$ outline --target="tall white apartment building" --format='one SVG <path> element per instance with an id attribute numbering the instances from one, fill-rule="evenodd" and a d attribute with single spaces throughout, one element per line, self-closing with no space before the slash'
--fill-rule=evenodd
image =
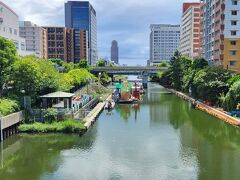
<path id="1" fill-rule="evenodd" d="M 150 39 L 150 64 L 152 65 L 156 65 L 161 62 L 165 62 L 170 61 L 171 57 L 173 56 L 175 52 L 178 48 L 180 36 L 180 25 L 160 24 L 153 24 L 149 27 L 151 28 Z"/>
<path id="2" fill-rule="evenodd" d="M 13 42 L 16 44 L 16 47 L 19 55 L 23 55 L 21 56 L 27 55 L 25 39 L 20 37 L 19 34 L 19 22 L 18 15 L 10 8 L 7 5 L 0 1 L 0 36 L 12 41 Z"/>
<path id="3" fill-rule="evenodd" d="M 19 24 L 20 32 L 20 36 L 26 39 L 26 50 L 30 52 L 31 52 L 41 58 L 47 58 L 47 34 L 46 29 L 43 28 L 36 25 L 29 21 L 20 21 Z"/>
<path id="4" fill-rule="evenodd" d="M 198 56 L 199 54 L 200 43 L 199 40 L 199 33 L 200 11 L 200 3 L 183 3 L 182 21 L 181 24 L 181 31 L 179 47 L 179 52 L 183 55 L 194 58 Z"/>
<path id="5" fill-rule="evenodd" d="M 201 5 L 200 6 L 200 32 L 202 32 L 201 45 L 202 43 L 202 54 L 205 59 L 211 64 L 235 71 L 240 73 L 240 0 L 200 0 Z"/>

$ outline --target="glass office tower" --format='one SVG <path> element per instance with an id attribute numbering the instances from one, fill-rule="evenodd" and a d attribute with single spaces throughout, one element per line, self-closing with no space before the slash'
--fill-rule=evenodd
<path id="1" fill-rule="evenodd" d="M 89 44 L 88 42 L 89 60 L 89 64 L 92 65 L 96 63 L 97 59 L 97 27 L 96 12 L 90 3 L 85 1 L 68 1 L 65 5 L 65 26 L 69 28 L 74 28 L 75 30 L 75 46 L 74 50 L 75 54 L 75 62 L 79 61 L 80 60 L 78 55 L 80 42 L 79 41 L 79 36 L 80 30 L 84 30 L 88 31 L 88 38 Z"/>

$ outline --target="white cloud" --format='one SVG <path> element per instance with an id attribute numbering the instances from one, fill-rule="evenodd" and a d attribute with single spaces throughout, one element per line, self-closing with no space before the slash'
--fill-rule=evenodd
<path id="1" fill-rule="evenodd" d="M 91 2 L 97 12 L 98 26 L 98 37 L 99 55 L 105 57 L 110 55 L 110 45 L 112 40 L 115 39 L 119 41 L 120 49 L 120 57 L 129 57 L 130 59 L 134 59 L 135 54 L 140 54 L 143 61 L 148 59 L 149 33 L 149 25 L 152 23 L 164 23 L 179 24 L 182 8 L 182 3 L 193 1 L 198 2 L 198 0 L 92 0 Z M 3 0 L 3 2 L 13 9 L 19 16 L 21 20 L 29 20 L 40 25 L 53 25 L 64 26 L 64 4 L 65 0 Z M 144 64 L 147 62 L 143 62 L 140 64 Z M 126 63 L 123 58 L 123 63 Z"/>

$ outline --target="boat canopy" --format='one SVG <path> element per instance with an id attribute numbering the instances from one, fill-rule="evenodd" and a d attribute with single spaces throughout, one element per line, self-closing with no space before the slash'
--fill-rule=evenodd
<path id="1" fill-rule="evenodd" d="M 116 83 L 115 86 L 115 88 L 120 89 L 122 88 L 122 84 L 118 83 Z"/>

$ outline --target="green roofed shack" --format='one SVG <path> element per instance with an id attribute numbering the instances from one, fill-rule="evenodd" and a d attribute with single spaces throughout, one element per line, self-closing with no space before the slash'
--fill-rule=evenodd
<path id="1" fill-rule="evenodd" d="M 75 95 L 71 93 L 61 92 L 56 92 L 52 93 L 41 96 L 40 97 L 42 100 L 42 107 L 45 108 L 72 108 L 72 99 Z"/>

